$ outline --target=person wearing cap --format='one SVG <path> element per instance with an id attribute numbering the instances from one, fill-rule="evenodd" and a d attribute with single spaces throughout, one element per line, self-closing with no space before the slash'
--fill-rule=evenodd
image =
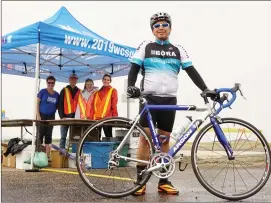
<path id="1" fill-rule="evenodd" d="M 98 89 L 98 87 L 95 87 L 92 79 L 89 78 L 85 80 L 84 88 L 80 93 L 78 100 L 77 108 L 76 109 L 75 118 L 84 119 L 90 119 L 90 111 L 91 105 L 95 91 L 99 90 Z"/>
<path id="2" fill-rule="evenodd" d="M 169 40 L 169 36 L 172 30 L 172 20 L 169 14 L 162 12 L 153 14 L 150 19 L 150 25 L 152 32 L 155 37 L 155 42 L 149 41 L 143 41 L 137 49 L 131 60 L 131 67 L 128 76 L 128 81 L 127 96 L 131 98 L 135 98 L 139 97 L 142 90 L 142 94 L 148 103 L 152 105 L 177 105 L 178 75 L 181 70 L 185 71 L 199 89 L 204 92 L 208 90 L 207 86 L 193 65 L 192 61 L 187 52 L 181 45 L 173 45 Z M 164 152 L 168 152 L 170 147 L 169 142 L 170 135 L 174 124 L 175 116 L 176 111 L 152 110 L 150 112 L 155 126 L 158 128 L 158 134 L 168 136 L 168 139 L 162 144 L 161 151 Z M 180 192 L 174 187 L 170 181 L 167 179 L 160 179 L 158 185 L 158 192 L 162 193 L 176 195 Z M 137 152 L 137 157 L 145 157 L 141 159 L 149 160 L 149 153 L 148 144 L 144 138 L 140 136 L 139 145 Z M 148 123 L 146 116 L 142 116 L 140 120 L 140 125 L 144 127 L 149 136 L 151 135 Z M 138 163 L 137 168 L 137 181 L 141 181 L 141 171 L 147 168 L 145 164 Z M 138 73 L 142 67 L 142 76 L 141 89 L 135 87 Z M 135 192 L 134 195 L 144 195 L 146 190 L 146 184 L 141 189 Z M 139 112 L 144 107 L 140 104 Z M 165 174 L 165 168 L 160 171 Z"/>
<path id="3" fill-rule="evenodd" d="M 59 94 L 56 90 L 55 92 L 54 88 L 56 80 L 54 76 L 48 76 L 46 80 L 47 86 L 47 88 L 41 89 L 38 94 L 37 97 L 37 120 L 55 120 L 55 114 L 58 107 L 59 99 Z M 40 144 L 43 144 L 43 139 L 44 141 L 46 150 L 47 158 L 48 156 L 48 161 L 52 161 L 50 156 L 52 139 L 53 126 L 44 125 L 40 125 L 39 128 L 39 134 Z"/>
<path id="4" fill-rule="evenodd" d="M 75 115 L 78 99 L 80 93 L 80 89 L 76 86 L 78 78 L 76 74 L 75 75 L 74 73 L 70 75 L 69 80 L 69 85 L 68 85 L 61 90 L 59 100 L 59 106 L 58 111 L 60 119 L 73 118 L 75 117 Z M 60 142 L 60 148 L 65 149 L 67 134 L 69 127 L 70 126 L 60 126 L 61 137 Z"/>

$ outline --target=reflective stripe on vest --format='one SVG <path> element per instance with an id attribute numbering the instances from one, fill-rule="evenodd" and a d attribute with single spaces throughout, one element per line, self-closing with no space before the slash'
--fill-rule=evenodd
<path id="1" fill-rule="evenodd" d="M 73 100 L 72 95 L 69 89 L 68 88 L 64 88 L 64 112 L 67 116 L 67 114 L 75 113 L 77 105 L 78 99 L 79 93 L 80 95 L 80 90 L 78 90 Z"/>
<path id="2" fill-rule="evenodd" d="M 65 93 L 64 94 L 64 112 L 65 114 L 69 114 L 74 112 L 73 109 L 73 101 L 71 93 L 68 88 L 64 88 Z"/>
<path id="3" fill-rule="evenodd" d="M 98 94 L 98 90 L 95 94 L 94 105 L 95 114 L 94 112 L 94 121 L 97 118 L 104 118 L 104 117 L 109 106 L 109 101 L 111 100 L 111 96 L 114 88 L 110 88 L 108 92 L 104 98 L 103 99 L 103 100 L 100 99 Z M 98 109 L 97 107 L 98 105 Z"/>
<path id="4" fill-rule="evenodd" d="M 96 91 L 95 91 L 89 96 L 88 101 L 85 100 L 82 94 L 82 91 L 80 95 L 79 93 L 78 99 L 78 103 L 80 111 L 80 118 L 83 119 L 89 119 L 90 117 L 91 104 Z"/>
<path id="5" fill-rule="evenodd" d="M 78 101 L 80 112 L 80 118 L 82 119 L 86 119 L 87 118 L 86 115 L 86 103 L 81 93 L 79 95 Z"/>

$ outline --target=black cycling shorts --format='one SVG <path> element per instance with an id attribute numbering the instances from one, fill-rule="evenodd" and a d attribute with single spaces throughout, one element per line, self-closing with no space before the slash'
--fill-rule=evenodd
<path id="1" fill-rule="evenodd" d="M 44 143 L 47 144 L 51 144 L 52 142 L 52 138 L 53 126 L 45 125 L 40 125 L 39 130 L 39 131 L 40 144 L 43 144 L 43 140 L 44 138 Z M 41 118 L 41 120 L 55 120 L 55 114 L 51 115 L 46 115 L 40 114 Z"/>
<path id="2" fill-rule="evenodd" d="M 168 132 L 172 132 L 173 127 L 175 119 L 176 110 L 172 111 L 166 110 L 150 110 L 154 126 L 161 130 Z M 146 95 L 145 98 L 147 100 L 148 104 L 157 105 L 176 105 L 177 103 L 177 98 L 175 97 L 163 97 L 148 95 Z M 146 113 L 141 117 L 139 122 L 142 127 L 149 127 Z M 143 105 L 141 104 L 140 103 L 139 112 L 143 109 Z"/>

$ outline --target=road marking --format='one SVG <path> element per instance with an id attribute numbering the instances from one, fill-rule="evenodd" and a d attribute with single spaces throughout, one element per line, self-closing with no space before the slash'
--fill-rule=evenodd
<path id="1" fill-rule="evenodd" d="M 111 176 L 103 175 L 93 174 L 87 173 L 84 175 L 89 176 L 104 178 L 109 178 L 119 180 L 135 181 L 137 180 L 129 178 L 124 178 L 116 176 Z M 52 172 L 63 173 L 70 174 L 79 175 L 79 173 L 78 172 L 70 171 L 61 170 L 49 169 L 39 169 L 42 171 L 47 171 Z"/>

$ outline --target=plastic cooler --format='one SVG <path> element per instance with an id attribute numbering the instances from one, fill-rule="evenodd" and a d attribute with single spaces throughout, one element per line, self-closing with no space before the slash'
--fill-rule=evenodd
<path id="1" fill-rule="evenodd" d="M 85 142 L 83 148 L 83 153 L 86 154 L 91 154 L 91 165 L 93 169 L 99 169 L 108 168 L 109 155 L 111 151 L 112 151 L 117 148 L 120 143 L 121 142 Z M 127 156 L 128 152 L 128 148 L 129 148 L 128 144 L 126 144 L 122 147 L 121 154 L 121 155 L 126 156 Z M 126 166 L 127 162 L 125 160 L 121 159 L 119 165 L 121 167 L 122 167 Z M 77 148 L 77 144 L 73 144 L 72 147 L 72 152 L 76 152 Z"/>

